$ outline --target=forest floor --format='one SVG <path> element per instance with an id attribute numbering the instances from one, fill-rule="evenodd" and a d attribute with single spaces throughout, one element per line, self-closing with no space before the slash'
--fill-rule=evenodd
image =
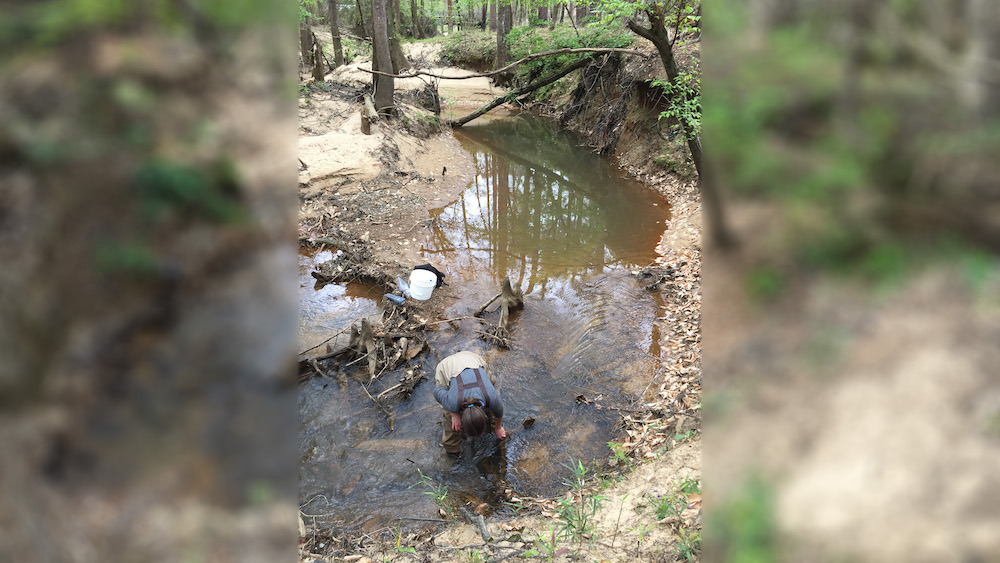
<path id="1" fill-rule="evenodd" d="M 607 561 L 658 560 L 671 561 L 700 544 L 701 440 L 700 436 L 701 310 L 700 201 L 694 185 L 650 167 L 648 156 L 632 150 L 629 143 L 648 147 L 650 140 L 637 137 L 620 142 L 617 151 L 622 167 L 671 199 L 673 217 L 658 247 L 657 265 L 635 274 L 652 290 L 661 292 L 664 304 L 658 320 L 663 338 L 663 359 L 640 411 L 623 417 L 622 425 L 628 435 L 609 473 L 588 476 L 586 487 L 557 499 L 519 499 L 524 507 L 515 517 L 492 517 L 485 522 L 494 540 L 485 542 L 479 527 L 456 516 L 443 529 L 441 525 L 401 532 L 392 528 L 358 537 L 339 537 L 334 531 L 301 527 L 300 556 L 301 561 L 334 561 L 407 560 L 413 555 L 428 561 L 521 560 L 535 553 Z M 427 83 L 418 78 L 396 81 L 397 95 L 404 100 L 397 118 L 372 124 L 370 136 L 361 133 L 360 94 L 369 82 L 369 61 L 359 60 L 335 70 L 320 84 L 304 77 L 299 100 L 300 215 L 299 238 L 301 246 L 321 246 L 325 240 L 340 240 L 365 249 L 369 269 L 394 280 L 421 260 L 417 251 L 430 226 L 428 211 L 455 199 L 473 177 L 473 162 L 447 129 L 441 129 L 426 103 Z M 502 93 L 485 79 L 440 81 L 441 108 L 456 115 L 472 111 Z M 589 518 L 589 529 L 572 541 L 551 535 L 570 520 L 567 511 L 599 497 L 604 499 Z M 441 63 L 439 44 L 422 42 L 405 45 L 414 64 L 443 74 L 467 72 Z M 421 314 L 444 319 L 443 311 L 426 304 Z"/>

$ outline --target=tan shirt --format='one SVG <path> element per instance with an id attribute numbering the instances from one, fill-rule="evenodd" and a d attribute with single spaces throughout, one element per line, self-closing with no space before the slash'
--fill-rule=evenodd
<path id="1" fill-rule="evenodd" d="M 440 387 L 449 388 L 451 379 L 457 376 L 466 368 L 480 368 L 484 366 L 484 361 L 478 354 L 468 351 L 461 351 L 443 359 L 438 365 L 436 369 L 435 380 L 435 386 Z"/>

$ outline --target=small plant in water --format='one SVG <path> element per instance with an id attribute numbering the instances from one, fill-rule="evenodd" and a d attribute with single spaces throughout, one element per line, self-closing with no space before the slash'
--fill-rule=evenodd
<path id="1" fill-rule="evenodd" d="M 424 474 L 418 469 L 420 479 L 409 487 L 410 488 L 420 485 L 424 486 L 428 489 L 423 493 L 431 496 L 438 507 L 450 517 L 453 515 L 453 509 L 447 502 L 447 498 L 448 490 L 446 485 L 435 483 L 432 478 Z"/>

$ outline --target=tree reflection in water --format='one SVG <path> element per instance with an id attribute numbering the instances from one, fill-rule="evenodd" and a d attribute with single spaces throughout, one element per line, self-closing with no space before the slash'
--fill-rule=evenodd
<path id="1" fill-rule="evenodd" d="M 575 138 L 536 118 L 524 115 L 457 130 L 455 135 L 476 160 L 476 177 L 456 201 L 432 212 L 434 231 L 422 250 L 427 258 L 436 257 L 466 271 L 490 273 L 498 284 L 506 274 L 529 294 L 538 289 L 543 297 L 549 280 L 598 272 L 612 266 L 635 267 L 648 265 L 655 257 L 655 248 L 670 213 L 667 200 L 636 182 L 625 179 L 622 172 L 575 143 Z"/>

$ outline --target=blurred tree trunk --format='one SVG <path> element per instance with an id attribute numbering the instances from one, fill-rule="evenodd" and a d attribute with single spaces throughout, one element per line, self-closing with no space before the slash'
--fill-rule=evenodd
<path id="1" fill-rule="evenodd" d="M 393 25 L 397 32 L 397 38 L 398 36 L 398 28 L 402 26 L 401 11 L 400 0 L 393 0 L 393 15 L 392 19 Z"/>
<path id="2" fill-rule="evenodd" d="M 390 73 L 392 72 L 392 66 L 390 53 L 386 4 L 389 0 L 372 0 L 373 46 L 373 70 Z M 374 75 L 375 96 L 376 110 L 383 114 L 390 111 L 393 105 L 394 78 L 388 76 Z"/>
<path id="3" fill-rule="evenodd" d="M 542 5 L 543 6 L 538 6 L 537 10 L 537 14 L 538 20 L 543 21 L 548 21 L 548 10 L 549 12 L 548 6 Z"/>
<path id="4" fill-rule="evenodd" d="M 495 32 L 497 29 L 497 0 L 489 0 L 489 30 Z"/>
<path id="5" fill-rule="evenodd" d="M 452 4 L 453 0 L 447 0 L 447 30 L 449 34 L 453 31 L 452 16 L 453 18 L 452 11 Z"/>
<path id="6" fill-rule="evenodd" d="M 336 0 L 329 0 L 329 18 L 335 57 L 334 63 L 335 67 L 343 66 L 344 62 L 343 50 L 339 28 L 339 7 Z"/>

